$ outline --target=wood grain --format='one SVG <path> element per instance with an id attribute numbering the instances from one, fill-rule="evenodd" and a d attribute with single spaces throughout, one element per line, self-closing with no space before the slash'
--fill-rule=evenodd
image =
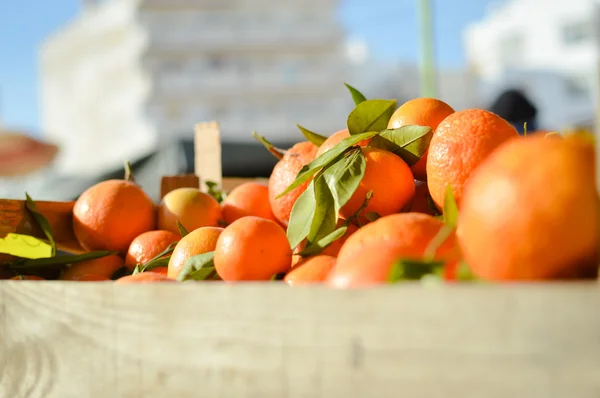
<path id="1" fill-rule="evenodd" d="M 52 229 L 55 240 L 59 249 L 65 251 L 75 253 L 82 253 L 83 251 L 78 242 L 74 234 L 72 224 L 72 214 L 74 202 L 59 202 L 35 201 L 37 210 L 47 218 Z M 40 239 L 45 239 L 45 235 L 26 208 L 25 201 L 0 199 L 0 238 L 5 237 L 9 233 L 16 233 L 30 235 Z"/>
<path id="2" fill-rule="evenodd" d="M 215 121 L 199 123 L 195 126 L 194 146 L 195 164 L 195 173 L 203 181 L 213 181 L 220 187 L 222 183 L 221 141 L 219 124 Z M 206 184 L 202 184 L 201 188 L 204 192 L 207 190 Z"/>
<path id="3" fill-rule="evenodd" d="M 161 199 L 167 194 L 172 191 L 179 188 L 200 188 L 200 180 L 198 176 L 194 174 L 183 174 L 185 175 L 169 176 L 163 176 L 161 180 Z"/>
<path id="4" fill-rule="evenodd" d="M 0 397 L 8 397 L 241 397 L 274 398 L 295 397 L 385 397 L 600 398 L 600 286 L 596 283 L 496 286 L 477 285 L 433 287 L 414 285 L 337 292 L 320 287 L 291 288 L 275 283 L 228 285 L 216 283 L 173 285 L 119 285 L 106 283 L 31 282 L 13 281 L 0 283 Z"/>

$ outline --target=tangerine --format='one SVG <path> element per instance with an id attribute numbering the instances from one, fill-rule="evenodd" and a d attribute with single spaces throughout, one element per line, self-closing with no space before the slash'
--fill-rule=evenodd
<path id="1" fill-rule="evenodd" d="M 248 182 L 238 186 L 231 191 L 221 205 L 223 218 L 226 223 L 229 224 L 242 217 L 247 216 L 256 216 L 272 220 L 278 222 L 277 218 L 274 215 L 269 200 L 269 189 L 267 185 L 256 182 Z"/>
<path id="2" fill-rule="evenodd" d="M 507 140 L 520 137 L 514 127 L 501 117 L 491 112 L 480 109 L 468 109 L 453 113 L 443 120 L 438 126 L 430 142 L 426 167 L 427 171 L 428 185 L 431 196 L 438 208 L 442 210 L 447 187 L 451 186 L 457 204 L 460 208 L 464 186 L 473 172 L 491 152 Z"/>
<path id="3" fill-rule="evenodd" d="M 596 184 L 594 143 L 584 139 L 547 139 L 542 135 L 532 135 L 505 143 L 496 150 L 479 166 L 466 186 L 458 226 L 459 239 L 466 261 L 479 278 L 496 281 L 540 280 L 595 276 L 598 271 L 598 243 L 600 239 L 600 207 Z"/>
<path id="4" fill-rule="evenodd" d="M 307 258 L 298 263 L 284 278 L 285 282 L 290 285 L 295 285 L 315 283 L 320 283 L 325 280 L 328 274 L 335 264 L 336 262 L 336 257 L 325 255 L 319 255 Z"/>
<path id="5" fill-rule="evenodd" d="M 292 251 L 285 232 L 280 225 L 270 220 L 253 216 L 248 216 L 236 220 L 225 229 L 218 238 L 214 255 L 214 265 L 219 276 L 226 281 L 259 280 L 270 280 L 276 274 L 288 271 L 291 265 Z"/>
<path id="6" fill-rule="evenodd" d="M 344 139 L 350 137 L 348 129 L 343 129 L 333 134 L 326 139 L 319 147 L 317 151 L 316 157 L 322 156 L 321 155 L 334 147 L 338 144 Z M 370 138 L 359 142 L 357 145 L 361 147 L 365 147 L 368 145 L 372 138 Z"/>
<path id="7" fill-rule="evenodd" d="M 395 129 L 410 125 L 427 126 L 435 131 L 438 126 L 446 117 L 455 112 L 451 106 L 440 100 L 433 98 L 416 98 L 406 102 L 397 109 L 389 120 L 388 125 L 388 129 Z M 415 179 L 422 181 L 427 181 L 426 165 L 427 159 L 427 150 L 424 155 L 411 168 Z"/>
<path id="8" fill-rule="evenodd" d="M 225 229 L 218 227 L 201 227 L 191 232 L 180 240 L 173 252 L 168 267 L 168 277 L 176 280 L 188 259 L 193 256 L 210 252 L 215 251 L 218 238 Z"/>
<path id="9" fill-rule="evenodd" d="M 136 237 L 130 245 L 125 260 L 125 265 L 131 272 L 137 264 L 145 264 L 163 252 L 172 244 L 179 241 L 181 238 L 179 234 L 164 230 L 155 230 L 146 232 Z"/>
<path id="10" fill-rule="evenodd" d="M 87 251 L 106 250 L 119 252 L 124 254 L 135 237 L 147 231 L 154 229 L 156 221 L 154 204 L 151 198 L 134 182 L 123 180 L 108 180 L 99 183 L 87 189 L 77 200 L 73 209 L 73 227 L 75 235 L 81 246 Z"/>
<path id="11" fill-rule="evenodd" d="M 124 261 L 119 255 L 111 255 L 103 257 L 73 264 L 64 268 L 58 280 L 75 280 L 83 275 L 90 274 L 97 275 L 109 278 L 118 270 L 124 266 Z"/>
<path id="12" fill-rule="evenodd" d="M 179 230 L 177 224 L 178 220 L 185 228 L 189 232 L 201 227 L 211 226 L 215 227 L 219 225 L 219 221 L 221 217 L 221 207 L 217 200 L 210 195 L 195 188 L 178 188 L 166 194 L 160 202 L 158 212 L 158 229 L 165 230 L 178 234 Z"/>
<path id="13" fill-rule="evenodd" d="M 307 181 L 292 190 L 280 198 L 276 198 L 287 189 L 295 180 L 302 167 L 314 160 L 318 147 L 308 141 L 304 141 L 296 144 L 286 151 L 283 157 L 275 166 L 270 176 L 268 185 L 269 199 L 273 213 L 282 225 L 287 226 L 293 206 L 297 199 L 306 189 L 311 181 Z"/>

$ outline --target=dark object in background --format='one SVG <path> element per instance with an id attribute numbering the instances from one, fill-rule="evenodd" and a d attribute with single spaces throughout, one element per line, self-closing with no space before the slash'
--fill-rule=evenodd
<path id="1" fill-rule="evenodd" d="M 524 123 L 527 123 L 527 131 L 533 131 L 538 129 L 537 122 L 537 115 L 538 111 L 536 107 L 520 90 L 514 89 L 508 89 L 500 94 L 492 104 L 489 110 L 502 117 L 514 126 L 521 135 L 524 133 Z"/>

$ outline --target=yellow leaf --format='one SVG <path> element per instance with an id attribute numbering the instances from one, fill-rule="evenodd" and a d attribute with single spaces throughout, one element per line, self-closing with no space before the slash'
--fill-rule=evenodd
<path id="1" fill-rule="evenodd" d="M 0 253 L 8 254 L 19 257 L 31 259 L 48 258 L 52 256 L 52 248 L 50 244 L 36 238 L 26 235 L 10 233 L 4 239 L 0 239 Z"/>

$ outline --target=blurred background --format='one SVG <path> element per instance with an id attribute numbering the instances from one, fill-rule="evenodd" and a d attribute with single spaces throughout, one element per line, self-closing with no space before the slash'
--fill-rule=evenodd
<path id="1" fill-rule="evenodd" d="M 37 200 L 71 200 L 98 180 L 121 177 L 124 159 L 132 161 L 137 179 L 156 200 L 161 176 L 193 172 L 193 128 L 197 122 L 217 120 L 221 125 L 223 170 L 224 176 L 267 177 L 276 160 L 250 137 L 254 129 L 282 148 L 303 139 L 296 123 L 326 136 L 342 128 L 354 104 L 343 83 L 348 82 L 370 98 L 397 98 L 399 103 L 420 96 L 434 96 L 447 102 L 456 110 L 474 107 L 489 109 L 510 120 L 520 131 L 525 121 L 531 130 L 566 131 L 576 129 L 594 130 L 597 118 L 600 0 L 106 0 L 0 1 L 0 198 L 22 198 L 26 190 Z"/>

